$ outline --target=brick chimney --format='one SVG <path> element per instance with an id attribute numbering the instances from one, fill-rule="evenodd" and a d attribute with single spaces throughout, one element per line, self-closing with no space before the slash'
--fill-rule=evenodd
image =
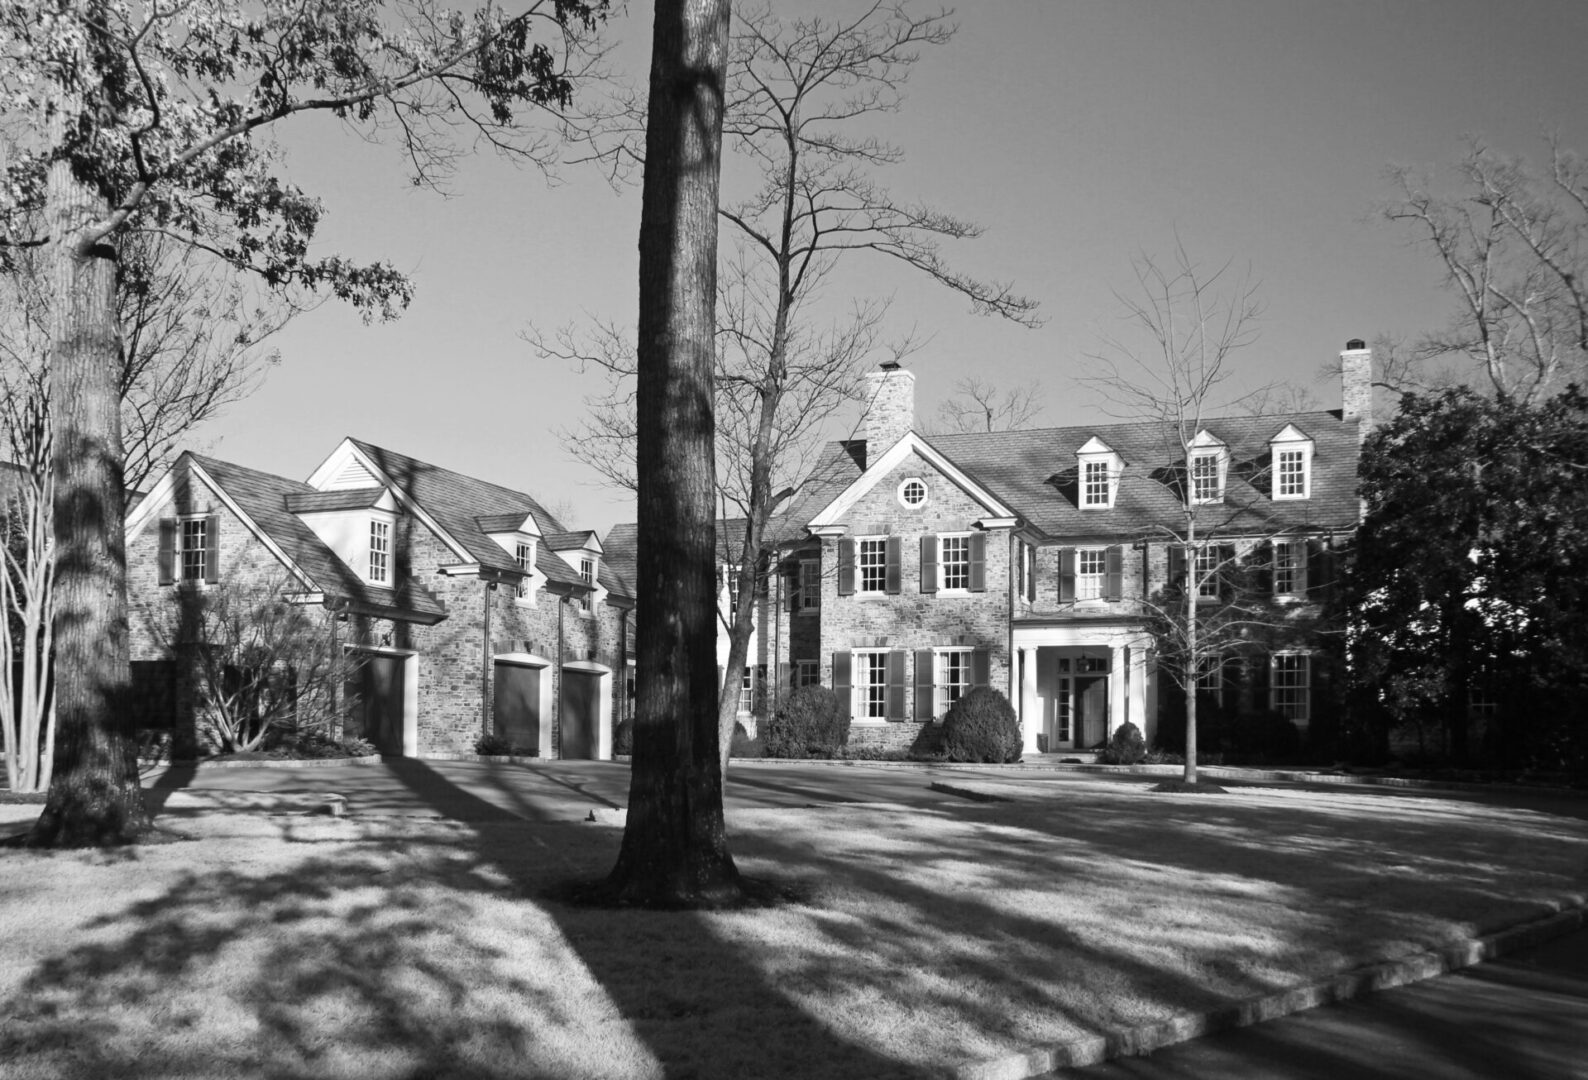
<path id="1" fill-rule="evenodd" d="M 865 411 L 860 431 L 867 442 L 866 455 L 868 462 L 875 461 L 914 427 L 915 376 L 896 361 L 886 361 L 876 370 L 865 374 Z"/>
<path id="2" fill-rule="evenodd" d="M 1365 440 L 1373 425 L 1372 351 L 1362 339 L 1350 339 L 1340 354 L 1342 391 L 1342 418 L 1348 421 L 1355 420 L 1359 423 L 1359 440 Z"/>

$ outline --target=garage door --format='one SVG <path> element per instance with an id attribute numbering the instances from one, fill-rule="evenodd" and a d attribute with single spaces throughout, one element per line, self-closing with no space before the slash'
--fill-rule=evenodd
<path id="1" fill-rule="evenodd" d="M 561 758 L 593 759 L 597 756 L 598 748 L 600 675 L 596 673 L 563 670 L 560 715 L 561 737 Z"/>
<path id="2" fill-rule="evenodd" d="M 541 668 L 509 663 L 496 662 L 494 673 L 493 713 L 495 734 L 508 742 L 515 750 L 526 753 L 536 753 L 540 744 L 540 689 L 543 672 Z"/>
<path id="3" fill-rule="evenodd" d="M 403 753 L 404 657 L 365 654 L 357 678 L 349 686 L 351 707 L 348 727 L 374 745 L 381 754 L 399 755 Z"/>

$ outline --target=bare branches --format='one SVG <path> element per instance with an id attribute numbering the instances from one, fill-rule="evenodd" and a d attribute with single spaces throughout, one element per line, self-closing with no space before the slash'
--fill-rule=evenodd
<path id="1" fill-rule="evenodd" d="M 1035 380 L 1003 391 L 995 383 L 972 376 L 960 379 L 955 384 L 952 396 L 939 403 L 934 419 L 925 426 L 926 434 L 952 434 L 1020 430 L 1031 427 L 1043 410 L 1041 384 Z"/>

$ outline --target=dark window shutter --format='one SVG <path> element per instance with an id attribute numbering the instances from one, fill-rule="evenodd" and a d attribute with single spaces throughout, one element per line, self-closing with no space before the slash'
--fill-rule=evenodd
<path id="1" fill-rule="evenodd" d="M 1176 544 L 1168 547 L 1168 578 L 1166 585 L 1168 590 L 1182 592 L 1186 589 L 1186 552 L 1183 546 Z"/>
<path id="2" fill-rule="evenodd" d="M 851 676 L 851 653 L 847 650 L 834 652 L 832 660 L 832 689 L 838 700 L 841 713 L 847 714 L 852 712 Z"/>
<path id="3" fill-rule="evenodd" d="M 888 654 L 887 669 L 888 681 L 886 714 L 888 720 L 902 720 L 908 717 L 905 706 L 906 680 L 906 659 L 907 653 L 903 650 L 893 650 Z"/>
<path id="4" fill-rule="evenodd" d="M 1217 546 L 1218 564 L 1217 575 L 1219 586 L 1219 596 L 1223 599 L 1228 600 L 1233 598 L 1236 577 L 1235 556 L 1235 550 L 1233 545 L 1223 544 Z"/>
<path id="5" fill-rule="evenodd" d="M 990 651 L 986 648 L 977 648 L 972 653 L 971 679 L 973 687 L 984 687 L 990 685 Z"/>
<path id="6" fill-rule="evenodd" d="M 1251 558 L 1253 570 L 1252 578 L 1256 591 L 1267 594 L 1275 593 L 1274 581 L 1275 555 L 1276 546 L 1274 541 L 1263 540 L 1254 547 Z"/>
<path id="7" fill-rule="evenodd" d="M 938 590 L 937 575 L 938 553 L 938 538 L 933 535 L 923 535 L 920 541 L 920 572 L 921 578 L 920 589 L 921 593 L 934 593 Z"/>
<path id="8" fill-rule="evenodd" d="M 1248 658 L 1249 683 L 1252 695 L 1252 708 L 1256 711 L 1267 711 L 1270 707 L 1270 694 L 1272 657 L 1267 654 L 1257 654 Z"/>
<path id="9" fill-rule="evenodd" d="M 980 592 L 986 591 L 986 533 L 975 533 L 969 539 L 969 591 Z"/>
<path id="10" fill-rule="evenodd" d="M 934 699 L 935 677 L 935 656 L 931 649 L 915 650 L 914 659 L 915 666 L 914 681 L 914 720 L 934 720 L 935 703 Z"/>
<path id="11" fill-rule="evenodd" d="M 177 520 L 168 518 L 159 520 L 158 577 L 158 585 L 172 585 L 175 580 L 175 563 L 176 557 L 175 546 L 177 526 Z"/>
<path id="12" fill-rule="evenodd" d="M 1115 545 L 1105 550 L 1106 570 L 1105 599 L 1112 601 L 1119 601 L 1123 599 L 1123 547 Z"/>
<path id="13" fill-rule="evenodd" d="M 1298 553 L 1305 561 L 1304 571 L 1309 598 L 1316 600 L 1324 599 L 1332 582 L 1333 569 L 1329 551 L 1318 539 L 1309 539 L 1303 544 L 1297 543 Z"/>
<path id="14" fill-rule="evenodd" d="M 783 579 L 786 591 L 785 598 L 785 610 L 790 614 L 798 612 L 801 592 L 801 580 L 797 563 L 794 570 L 791 574 L 785 575 Z"/>
<path id="15" fill-rule="evenodd" d="M 217 584 L 220 579 L 219 557 L 220 553 L 219 541 L 220 521 L 218 515 L 212 514 L 206 518 L 205 541 L 206 545 L 205 556 L 205 581 L 209 584 Z"/>
<path id="16" fill-rule="evenodd" d="M 1028 601 L 1035 603 L 1037 596 L 1036 584 L 1037 572 L 1037 548 L 1031 545 L 1024 545 L 1024 557 L 1026 561 L 1026 596 Z"/>
<path id="17" fill-rule="evenodd" d="M 837 544 L 838 574 L 838 595 L 852 595 L 855 591 L 855 542 L 851 540 L 839 540 Z"/>
<path id="18" fill-rule="evenodd" d="M 902 590 L 902 542 L 900 537 L 894 536 L 888 536 L 885 542 L 886 561 L 885 574 L 885 586 L 887 594 L 899 594 Z"/>
<path id="19" fill-rule="evenodd" d="M 1076 550 L 1072 548 L 1061 548 L 1058 554 L 1059 564 L 1059 582 L 1058 599 L 1060 603 L 1067 603 L 1074 602 L 1076 589 Z"/>
<path id="20" fill-rule="evenodd" d="M 793 679 L 794 665 L 786 662 L 780 662 L 777 666 L 777 687 L 782 688 L 792 688 L 793 684 Z"/>

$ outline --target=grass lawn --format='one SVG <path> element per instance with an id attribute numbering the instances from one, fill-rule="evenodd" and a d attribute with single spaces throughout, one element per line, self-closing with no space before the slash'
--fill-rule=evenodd
<path id="1" fill-rule="evenodd" d="M 1264 992 L 1534 917 L 1588 894 L 1588 822 L 1443 799 L 1249 788 L 1214 797 L 1149 794 L 1143 785 L 1101 779 L 1046 786 L 997 783 L 1014 802 L 975 803 L 950 797 L 928 810 L 877 805 L 730 814 L 731 840 L 742 871 L 791 883 L 808 900 L 778 909 L 702 915 L 580 910 L 541 897 L 549 885 L 610 867 L 620 833 L 605 827 L 184 811 L 174 795 L 162 820 L 195 840 L 114 853 L 0 853 L 0 1076 L 20 1078 L 179 1077 L 359 1078 L 522 1077 L 918 1077 L 951 1065 Z M 4 806 L 3 819 L 20 820 L 38 807 Z"/>

